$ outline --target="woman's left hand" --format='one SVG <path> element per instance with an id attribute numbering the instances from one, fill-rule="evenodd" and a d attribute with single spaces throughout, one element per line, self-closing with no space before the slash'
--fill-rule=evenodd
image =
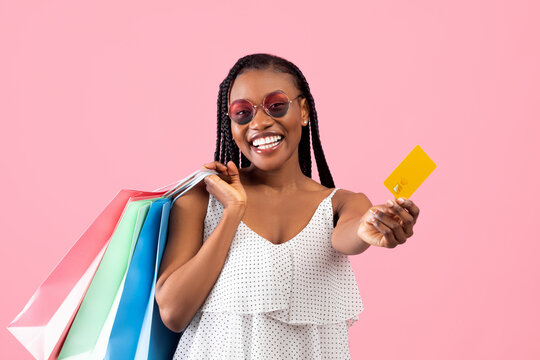
<path id="1" fill-rule="evenodd" d="M 383 247 L 393 248 L 400 244 L 405 243 L 407 239 L 413 235 L 413 226 L 417 221 L 420 209 L 410 200 L 403 197 L 404 203 L 400 204 L 394 199 L 390 200 L 385 204 L 373 206 L 366 214 L 368 226 L 359 232 L 360 237 L 366 242 L 373 245 Z"/>

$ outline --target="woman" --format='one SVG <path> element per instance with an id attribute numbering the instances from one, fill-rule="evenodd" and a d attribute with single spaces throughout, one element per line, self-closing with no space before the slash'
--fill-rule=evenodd
<path id="1" fill-rule="evenodd" d="M 361 254 L 371 245 L 391 248 L 404 243 L 413 233 L 412 228 L 419 214 L 419 208 L 411 201 L 373 206 L 365 194 L 335 188 L 320 142 L 315 104 L 307 82 L 299 69 L 287 60 L 268 54 L 252 54 L 239 59 L 221 84 L 218 98 L 217 139 L 214 161 L 202 166 L 220 173 L 208 176 L 175 202 L 171 211 L 167 244 L 156 287 L 156 298 L 163 321 L 172 331 L 183 332 L 173 359 L 343 359 L 350 358 L 348 347 L 348 328 L 357 320 L 363 306 L 347 255 Z M 310 128 L 314 151 L 321 183 L 311 180 Z"/>

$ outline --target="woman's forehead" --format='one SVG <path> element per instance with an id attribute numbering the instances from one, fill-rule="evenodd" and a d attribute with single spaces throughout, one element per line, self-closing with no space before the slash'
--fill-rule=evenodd
<path id="1" fill-rule="evenodd" d="M 250 101 L 257 102 L 262 101 L 265 95 L 276 90 L 281 90 L 290 96 L 297 92 L 296 87 L 294 86 L 292 77 L 290 74 L 277 72 L 269 70 L 250 70 L 237 76 L 232 85 L 230 92 L 230 102 L 239 99 L 249 99 Z"/>

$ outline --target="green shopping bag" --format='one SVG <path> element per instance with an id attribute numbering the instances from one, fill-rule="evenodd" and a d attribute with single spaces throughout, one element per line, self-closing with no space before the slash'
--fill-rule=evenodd
<path id="1" fill-rule="evenodd" d="M 118 305 L 119 296 L 129 262 L 138 237 L 151 203 L 156 199 L 141 198 L 130 198 L 119 223 L 113 234 L 100 264 L 77 313 L 60 352 L 58 359 L 81 358 L 100 358 L 99 353 L 105 353 L 107 340 L 115 313 L 114 305 Z M 98 345 L 105 343 L 105 349 Z"/>

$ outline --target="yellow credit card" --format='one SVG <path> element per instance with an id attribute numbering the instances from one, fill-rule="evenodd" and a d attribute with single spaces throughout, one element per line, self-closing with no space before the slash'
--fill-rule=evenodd
<path id="1" fill-rule="evenodd" d="M 396 198 L 400 197 L 409 198 L 426 179 L 436 167 L 436 165 L 428 155 L 423 150 L 418 144 L 411 151 L 397 167 L 393 171 L 384 182 L 384 184 Z"/>

